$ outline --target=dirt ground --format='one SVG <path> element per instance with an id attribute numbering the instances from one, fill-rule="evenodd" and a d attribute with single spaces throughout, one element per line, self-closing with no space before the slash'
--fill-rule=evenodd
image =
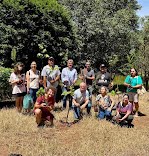
<path id="1" fill-rule="evenodd" d="M 140 116 L 133 120 L 134 128 L 122 128 L 104 120 L 103 121 L 99 121 L 95 118 L 93 110 L 90 118 L 86 117 L 78 123 L 69 127 L 60 123 L 59 120 L 65 120 L 66 118 L 67 110 L 54 112 L 56 118 L 54 121 L 55 125 L 54 128 L 48 128 L 38 129 L 36 125 L 34 116 L 25 116 L 21 114 L 16 113 L 15 109 L 2 109 L 0 112 L 0 150 L 0 156 L 7 156 L 11 154 L 20 154 L 24 156 L 60 156 L 58 155 L 67 156 L 109 156 L 113 155 L 118 156 L 148 156 L 149 154 L 149 93 L 148 93 L 140 97 Z M 74 112 L 70 111 L 69 118 L 69 122 L 73 121 L 73 113 Z M 117 103 L 118 97 L 112 97 Z"/>

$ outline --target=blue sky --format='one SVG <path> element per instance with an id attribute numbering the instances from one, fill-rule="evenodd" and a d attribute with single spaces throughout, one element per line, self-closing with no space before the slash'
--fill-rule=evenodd
<path id="1" fill-rule="evenodd" d="M 149 16 L 149 0 L 138 0 L 139 5 L 143 6 L 142 7 L 141 10 L 138 11 L 137 14 L 142 17 L 147 16 Z"/>

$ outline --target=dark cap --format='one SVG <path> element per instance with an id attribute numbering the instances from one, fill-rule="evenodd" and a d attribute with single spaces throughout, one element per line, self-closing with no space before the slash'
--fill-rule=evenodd
<path id="1" fill-rule="evenodd" d="M 54 62 L 54 57 L 49 57 L 48 61 L 49 60 L 53 60 Z"/>
<path id="2" fill-rule="evenodd" d="M 100 68 L 105 67 L 106 67 L 105 64 L 101 64 L 100 67 Z"/>

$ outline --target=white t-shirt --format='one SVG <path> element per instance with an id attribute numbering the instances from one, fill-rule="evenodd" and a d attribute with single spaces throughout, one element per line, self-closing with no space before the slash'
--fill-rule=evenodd
<path id="1" fill-rule="evenodd" d="M 22 80 L 22 83 L 20 84 L 13 84 L 12 87 L 13 91 L 12 89 L 12 94 L 22 93 L 26 92 L 26 88 L 24 83 L 25 81 L 25 74 L 17 75 L 13 72 L 10 76 L 9 82 L 11 82 L 17 80 Z"/>
<path id="2" fill-rule="evenodd" d="M 31 70 L 29 70 L 29 74 L 30 84 L 29 88 L 36 89 L 40 88 L 39 87 L 39 85 L 40 73 L 37 69 L 35 73 Z"/>
<path id="3" fill-rule="evenodd" d="M 81 104 L 85 102 L 85 99 L 89 99 L 89 92 L 86 90 L 85 92 L 81 92 L 80 89 L 76 89 L 78 90 L 75 90 L 73 98 L 77 103 Z M 74 104 L 73 103 L 73 105 L 74 105 Z"/>
<path id="4" fill-rule="evenodd" d="M 57 81 L 52 84 L 50 84 L 50 81 L 55 79 L 56 77 L 60 75 L 60 71 L 58 66 L 56 64 L 53 69 L 51 66 L 47 65 L 43 68 L 41 75 L 42 76 L 46 76 L 47 78 L 47 87 L 51 86 L 56 87 L 58 86 L 58 81 Z"/>

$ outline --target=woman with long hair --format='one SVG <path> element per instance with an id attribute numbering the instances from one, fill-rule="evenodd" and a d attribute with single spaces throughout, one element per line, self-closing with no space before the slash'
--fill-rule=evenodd
<path id="1" fill-rule="evenodd" d="M 20 112 L 22 111 L 23 99 L 24 96 L 26 91 L 25 82 L 25 74 L 23 72 L 24 64 L 22 62 L 18 62 L 14 67 L 14 71 L 11 73 L 9 81 L 11 83 L 12 87 L 13 91 L 12 89 L 12 94 L 15 98 L 16 109 L 19 113 Z"/>

